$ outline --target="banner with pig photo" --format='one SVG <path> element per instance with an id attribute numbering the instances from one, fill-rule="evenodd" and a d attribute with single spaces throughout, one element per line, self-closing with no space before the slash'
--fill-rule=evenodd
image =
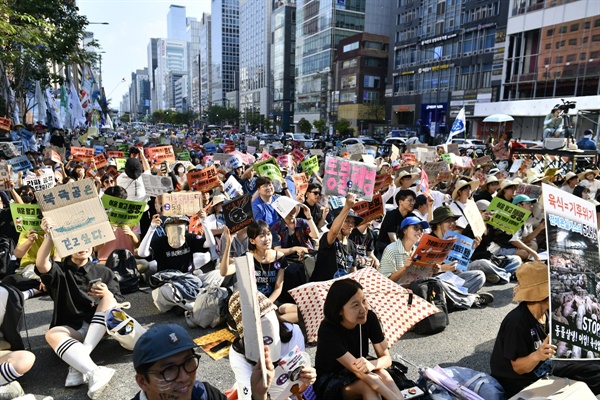
<path id="1" fill-rule="evenodd" d="M 546 233 L 549 257 L 550 291 L 550 328 L 551 343 L 557 346 L 556 357 L 574 359 L 600 359 L 600 277 L 600 261 L 596 210 L 594 204 L 550 185 L 542 184 L 542 196 L 544 204 Z"/>

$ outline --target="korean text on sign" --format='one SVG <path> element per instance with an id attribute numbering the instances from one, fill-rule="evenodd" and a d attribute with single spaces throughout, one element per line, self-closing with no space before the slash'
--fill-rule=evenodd
<path id="1" fill-rule="evenodd" d="M 146 203 L 126 200 L 104 194 L 102 198 L 102 203 L 108 215 L 109 221 L 114 224 L 120 226 L 126 225 L 129 226 L 136 226 L 139 222 L 145 209 Z"/>
<path id="2" fill-rule="evenodd" d="M 93 179 L 86 179 L 34 193 L 44 216 L 54 220 L 55 226 L 51 233 L 54 244 L 61 258 L 83 250 L 115 239 L 114 233 L 95 189 L 95 185 Z"/>
<path id="3" fill-rule="evenodd" d="M 220 186 L 220 182 L 215 165 L 200 171 L 191 172 L 187 174 L 187 178 L 189 186 L 194 190 L 206 192 Z"/>
<path id="4" fill-rule="evenodd" d="M 323 181 L 324 193 L 327 194 L 345 196 L 349 193 L 356 194 L 358 197 L 367 201 L 372 201 L 376 178 L 376 166 L 354 161 L 352 161 L 337 157 L 326 157 L 325 172 Z"/>
<path id="5" fill-rule="evenodd" d="M 35 204 L 26 204 L 10 203 L 11 212 L 16 231 L 20 233 L 23 232 L 27 232 L 31 230 L 37 231 L 41 230 L 42 213 L 39 205 Z"/>
<path id="6" fill-rule="evenodd" d="M 497 197 L 495 197 L 490 204 L 487 211 L 492 213 L 492 218 L 488 220 L 488 224 L 508 233 L 515 234 L 525 223 L 531 213 L 523 208 L 519 207 Z"/>
<path id="7" fill-rule="evenodd" d="M 364 201 L 357 202 L 353 207 L 353 210 L 362 218 L 364 223 L 371 221 L 379 217 L 383 216 L 384 212 L 384 207 L 381 194 L 376 194 L 370 202 Z"/>
<path id="8" fill-rule="evenodd" d="M 172 146 L 164 146 L 149 148 L 144 149 L 147 153 L 149 161 L 154 165 L 159 164 L 165 161 L 172 163 L 176 162 L 176 158 Z"/>

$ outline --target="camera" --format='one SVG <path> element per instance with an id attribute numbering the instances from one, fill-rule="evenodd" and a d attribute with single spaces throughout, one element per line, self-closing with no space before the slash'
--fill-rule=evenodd
<path id="1" fill-rule="evenodd" d="M 562 99 L 560 100 L 564 103 L 559 105 L 556 108 L 562 111 L 563 112 L 568 113 L 570 109 L 574 109 L 576 105 L 576 102 L 572 101 L 568 101 L 566 102 Z"/>

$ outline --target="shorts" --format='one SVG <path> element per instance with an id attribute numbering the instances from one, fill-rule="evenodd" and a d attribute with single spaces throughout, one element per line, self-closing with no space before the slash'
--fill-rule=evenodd
<path id="1" fill-rule="evenodd" d="M 83 338 L 85 338 L 89 329 L 90 324 L 88 322 L 84 321 L 83 322 L 81 328 L 75 330 L 81 334 Z"/>

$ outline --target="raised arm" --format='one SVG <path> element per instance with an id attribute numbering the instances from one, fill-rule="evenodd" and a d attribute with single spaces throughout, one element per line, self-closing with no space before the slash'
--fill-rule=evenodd
<path id="1" fill-rule="evenodd" d="M 356 196 L 353 194 L 348 194 L 344 205 L 342 209 L 338 215 L 334 220 L 330 229 L 327 233 L 327 240 L 330 245 L 334 242 L 337 237 L 348 214 L 354 205 L 356 201 Z"/>

